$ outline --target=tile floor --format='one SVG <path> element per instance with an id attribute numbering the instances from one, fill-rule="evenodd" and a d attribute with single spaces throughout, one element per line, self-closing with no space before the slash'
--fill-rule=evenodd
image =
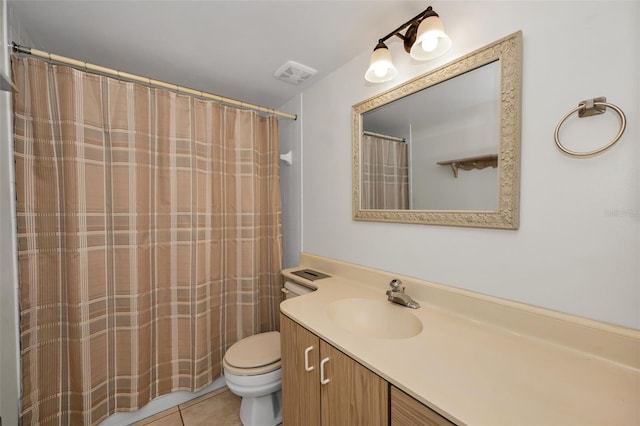
<path id="1" fill-rule="evenodd" d="M 132 424 L 131 426 L 242 426 L 238 416 L 241 398 L 233 394 L 225 387 L 224 387 L 200 397 L 164 411 L 155 415 Z"/>

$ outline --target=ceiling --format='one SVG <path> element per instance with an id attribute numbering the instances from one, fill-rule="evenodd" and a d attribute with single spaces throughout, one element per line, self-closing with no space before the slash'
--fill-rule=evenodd
<path id="1" fill-rule="evenodd" d="M 376 41 L 435 2 L 388 0 L 367 1 L 361 0 L 217 1 L 113 0 L 109 1 L 87 0 L 8 0 L 10 33 L 17 33 L 35 48 L 60 55 L 276 109 L 356 56 L 374 47 Z M 317 74 L 299 85 L 283 82 L 273 76 L 274 72 L 289 59 L 317 70 Z M 363 74 L 367 65 L 365 59 Z"/>

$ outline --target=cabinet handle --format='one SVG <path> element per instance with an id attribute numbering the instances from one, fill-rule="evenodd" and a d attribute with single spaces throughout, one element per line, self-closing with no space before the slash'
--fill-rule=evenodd
<path id="1" fill-rule="evenodd" d="M 320 383 L 323 385 L 325 385 L 329 383 L 331 379 L 325 378 L 324 370 L 324 366 L 329 360 L 329 358 L 327 357 L 322 360 L 320 364 Z"/>
<path id="2" fill-rule="evenodd" d="M 309 352 L 315 348 L 313 346 L 309 346 L 311 347 L 306 348 L 304 352 L 305 371 L 309 372 L 313 370 L 314 368 L 314 366 L 309 366 Z"/>

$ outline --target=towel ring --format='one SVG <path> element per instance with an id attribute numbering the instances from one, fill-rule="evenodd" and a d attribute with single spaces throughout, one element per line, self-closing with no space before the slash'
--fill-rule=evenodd
<path id="1" fill-rule="evenodd" d="M 612 147 L 620 138 L 624 132 L 626 127 L 626 117 L 624 113 L 620 108 L 613 104 L 607 103 L 604 97 L 597 98 L 581 101 L 578 106 L 567 113 L 560 121 L 556 127 L 554 134 L 555 142 L 558 148 L 566 154 L 573 157 L 583 158 L 593 156 L 601 153 Z M 578 152 L 567 149 L 559 140 L 559 130 L 564 123 L 573 113 L 578 112 L 580 118 L 604 113 L 607 107 L 613 109 L 618 115 L 620 119 L 620 128 L 617 134 L 609 143 L 602 147 L 592 151 L 586 152 Z"/>

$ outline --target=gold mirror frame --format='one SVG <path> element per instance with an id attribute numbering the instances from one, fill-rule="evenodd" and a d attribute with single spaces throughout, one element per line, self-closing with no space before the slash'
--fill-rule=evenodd
<path id="1" fill-rule="evenodd" d="M 392 222 L 501 229 L 518 229 L 519 224 L 521 128 L 521 70 L 522 32 L 518 31 L 504 38 L 402 84 L 352 106 L 352 169 L 353 219 L 361 221 Z M 362 117 L 364 113 L 492 62 L 499 60 L 501 73 L 500 94 L 500 124 L 498 166 L 498 209 L 494 211 L 424 210 L 389 210 L 361 209 L 361 172 L 360 165 L 361 157 L 360 148 L 363 125 Z"/>

